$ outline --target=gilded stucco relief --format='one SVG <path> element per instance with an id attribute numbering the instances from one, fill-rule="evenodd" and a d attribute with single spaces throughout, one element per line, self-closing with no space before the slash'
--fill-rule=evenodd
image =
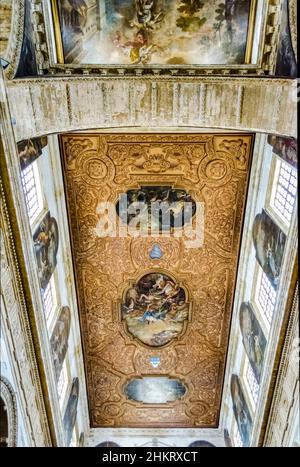
<path id="1" fill-rule="evenodd" d="M 154 134 L 65 134 L 60 137 L 80 312 L 90 409 L 91 425 L 95 427 L 107 426 L 148 427 L 216 427 L 218 422 L 233 296 L 253 137 L 247 134 L 196 134 L 190 135 Z M 121 194 L 147 186 L 166 186 L 186 191 L 195 202 L 204 202 L 204 245 L 188 249 L 184 238 L 164 237 L 100 237 L 98 228 L 101 215 L 100 202 L 111 202 L 115 207 Z M 174 291 L 177 283 L 184 291 L 189 307 L 181 331 L 160 346 L 153 346 L 126 327 L 122 314 L 122 304 L 128 290 L 147 274 L 170 276 Z M 124 387 L 135 378 L 148 376 L 166 377 L 182 381 L 186 388 L 185 397 L 163 404 L 145 404 L 126 398 Z M 152 260 L 150 253 L 158 244 L 162 254 Z M 119 226 L 121 221 L 116 212 L 109 218 Z M 128 300 L 126 306 L 135 306 Z M 110 232 L 114 234 L 113 225 Z M 156 313 L 160 310 L 149 310 Z"/>

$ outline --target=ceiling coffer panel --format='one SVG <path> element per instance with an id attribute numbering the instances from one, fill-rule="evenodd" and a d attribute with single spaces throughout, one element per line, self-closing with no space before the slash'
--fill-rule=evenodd
<path id="1" fill-rule="evenodd" d="M 239 250 L 253 139 L 252 134 L 66 134 L 61 136 L 61 147 L 76 279 L 87 380 L 91 427 L 216 427 L 218 423 Z M 197 220 L 197 203 L 204 205 L 204 243 L 200 246 L 188 247 L 185 237 L 176 236 L 176 218 L 180 212 L 172 209 L 172 226 L 170 236 L 158 236 L 161 225 L 156 225 L 156 236 L 148 236 L 144 229 L 144 236 L 115 236 L 115 226 L 126 225 L 120 214 L 120 196 L 128 192 L 134 201 L 164 199 L 167 203 L 173 198 L 191 201 L 189 216 L 194 226 Z M 103 225 L 103 216 L 107 216 L 105 227 L 111 236 L 100 236 L 99 224 Z M 133 384 L 136 392 L 134 397 L 128 397 L 128 390 Z M 160 391 L 166 393 L 152 394 L 147 400 L 147 391 Z M 114 207 L 112 211 L 103 209 L 103 203 Z M 177 397 L 166 396 L 169 387 Z"/>

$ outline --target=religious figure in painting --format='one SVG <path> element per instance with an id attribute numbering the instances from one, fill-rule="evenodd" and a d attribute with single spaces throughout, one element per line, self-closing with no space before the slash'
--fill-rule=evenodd
<path id="1" fill-rule="evenodd" d="M 124 203 L 122 196 L 116 207 L 117 213 L 124 223 L 131 225 L 134 223 L 134 226 L 142 231 L 148 232 L 150 229 L 157 232 L 168 231 L 182 227 L 187 223 L 191 222 L 196 212 L 196 204 L 189 193 L 181 189 L 174 189 L 169 186 L 143 186 L 139 189 L 127 191 Z"/>
<path id="2" fill-rule="evenodd" d="M 259 323 L 255 316 L 250 303 L 242 303 L 240 310 L 240 325 L 243 338 L 243 343 L 251 365 L 256 378 L 259 384 L 261 376 L 263 366 L 264 356 L 266 345 L 267 342 Z"/>
<path id="3" fill-rule="evenodd" d="M 284 137 L 273 135 L 268 135 L 268 142 L 272 147 L 274 153 L 290 164 L 297 169 L 297 140 L 292 137 Z"/>
<path id="4" fill-rule="evenodd" d="M 274 288 L 276 289 L 279 283 L 281 266 L 285 244 L 286 236 L 263 209 L 262 213 L 257 215 L 255 218 L 253 226 L 253 240 L 256 253 L 256 258 Z"/>
<path id="5" fill-rule="evenodd" d="M 185 320 L 188 318 L 189 308 L 186 298 L 185 292 L 175 280 L 165 274 L 159 273 L 151 273 L 144 276 L 126 292 L 124 303 L 122 305 L 122 317 L 125 321 L 129 332 L 147 345 L 154 346 L 160 346 L 164 345 L 180 334 L 183 329 Z"/>
<path id="6" fill-rule="evenodd" d="M 65 431 L 66 441 L 66 445 L 69 446 L 72 439 L 72 435 L 73 431 L 76 421 L 77 413 L 77 409 L 79 394 L 79 380 L 76 376 L 73 381 L 68 401 L 67 405 L 63 419 L 63 426 Z"/>
<path id="7" fill-rule="evenodd" d="M 250 446 L 250 438 L 252 427 L 252 421 L 248 407 L 246 403 L 244 395 L 240 383 L 238 375 L 232 375 L 231 380 L 231 393 L 233 404 L 233 409 L 236 420 L 238 427 L 243 443 L 244 448 Z"/>
<path id="8" fill-rule="evenodd" d="M 71 313 L 69 307 L 63 307 L 60 314 L 55 326 L 50 342 L 53 356 L 54 369 L 56 381 L 58 381 L 66 354 L 68 347 L 68 341 L 70 329 Z"/>
<path id="9" fill-rule="evenodd" d="M 41 287 L 44 291 L 56 266 L 57 262 L 58 240 L 59 242 L 58 228 L 56 220 L 50 216 L 50 212 L 48 212 L 34 234 L 33 238 L 34 246 L 38 267 L 38 271 Z"/>
<path id="10" fill-rule="evenodd" d="M 26 168 L 39 157 L 42 153 L 43 148 L 48 145 L 48 140 L 46 136 L 44 137 L 34 138 L 20 141 L 17 144 L 21 167 L 22 171 Z"/>
<path id="11" fill-rule="evenodd" d="M 116 0 L 112 1 L 104 0 L 97 2 L 93 0 L 56 0 L 60 21 L 59 27 L 63 46 L 65 63 L 112 64 L 162 64 L 167 65 L 244 64 L 245 60 L 249 31 L 255 25 L 250 23 L 250 13 L 253 6 L 252 0 L 213 0 L 209 1 L 195 0 Z"/>

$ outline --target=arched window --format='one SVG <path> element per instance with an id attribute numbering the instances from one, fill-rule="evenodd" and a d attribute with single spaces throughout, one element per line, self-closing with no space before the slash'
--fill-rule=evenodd
<path id="1" fill-rule="evenodd" d="M 193 442 L 187 447 L 216 447 L 216 446 L 209 442 L 204 440 L 198 440 Z"/>
<path id="2" fill-rule="evenodd" d="M 16 447 L 17 443 L 17 415 L 16 400 L 13 388 L 7 379 L 1 376 L 0 381 L 1 404 L 0 408 L 1 412 L 0 414 L 1 420 L 1 429 L 0 433 L 1 439 L 1 447 Z"/>
<path id="3" fill-rule="evenodd" d="M 289 226 L 294 208 L 297 191 L 297 171 L 291 165 L 276 157 L 276 162 L 271 198 L 270 203 L 271 207 L 287 226 Z"/>
<path id="4" fill-rule="evenodd" d="M 234 446 L 235 447 L 243 447 L 243 442 L 239 431 L 238 426 L 236 422 L 234 422 L 233 438 Z"/>
<path id="5" fill-rule="evenodd" d="M 266 274 L 264 272 L 261 267 L 258 267 L 257 276 L 255 295 L 254 298 L 255 304 L 263 318 L 264 323 L 269 332 L 269 330 L 273 317 L 275 307 L 276 299 L 276 291 L 272 285 Z"/>
<path id="6" fill-rule="evenodd" d="M 246 357 L 243 374 L 245 385 L 246 388 L 251 397 L 254 406 L 254 408 L 257 404 L 259 393 L 259 384 L 257 380 L 248 358 Z"/>
<path id="7" fill-rule="evenodd" d="M 103 442 L 95 446 L 96 447 L 120 447 L 119 445 L 114 442 L 110 441 L 107 441 Z"/>
<path id="8" fill-rule="evenodd" d="M 44 206 L 41 186 L 41 182 L 38 168 L 37 161 L 35 161 L 23 170 L 22 169 L 21 175 L 22 183 L 25 196 L 27 209 L 30 223 L 32 225 L 36 220 L 40 214 L 43 210 Z"/>
<path id="9" fill-rule="evenodd" d="M 57 310 L 57 297 L 55 279 L 55 274 L 53 274 L 50 279 L 45 289 L 42 293 L 42 297 L 43 307 L 46 319 L 48 326 L 49 326 L 51 322 L 56 310 Z"/>

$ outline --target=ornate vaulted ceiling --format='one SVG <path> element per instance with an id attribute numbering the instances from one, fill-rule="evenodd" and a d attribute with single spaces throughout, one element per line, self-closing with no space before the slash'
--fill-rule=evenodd
<path id="1" fill-rule="evenodd" d="M 61 136 L 61 146 L 78 296 L 87 381 L 91 423 L 93 427 L 107 426 L 142 427 L 216 427 L 218 423 L 240 241 L 248 179 L 253 136 L 244 134 L 66 134 Z M 171 236 L 158 235 L 166 232 L 162 218 L 154 227 L 155 236 L 148 236 L 149 211 L 140 209 L 140 223 L 135 223 L 135 228 L 140 226 L 144 236 L 116 236 L 115 223 L 117 229 L 137 219 L 135 213 L 122 218 L 121 197 L 126 192 L 128 202 L 142 202 L 147 206 L 154 201 L 164 201 L 171 214 Z M 186 236 L 178 237 L 177 232 L 178 219 L 182 221 L 181 206 L 189 204 L 188 218 L 195 228 L 201 209 L 200 202 L 204 208 L 204 244 L 188 246 Z M 111 236 L 102 236 L 101 225 Z"/>

